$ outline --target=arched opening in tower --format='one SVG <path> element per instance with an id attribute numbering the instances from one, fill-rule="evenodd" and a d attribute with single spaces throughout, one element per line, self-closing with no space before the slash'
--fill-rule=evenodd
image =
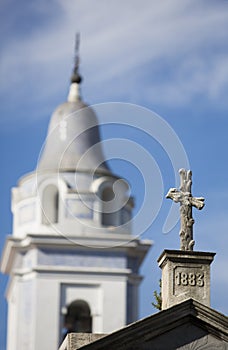
<path id="1" fill-rule="evenodd" d="M 107 226 L 118 226 L 118 211 L 115 211 L 115 193 L 114 193 L 112 188 L 110 187 L 106 187 L 102 192 L 101 198 L 102 202 L 102 216 L 101 221 L 102 225 Z M 113 201 L 113 204 L 110 202 Z"/>
<path id="2" fill-rule="evenodd" d="M 91 333 L 92 331 L 92 320 L 91 311 L 89 306 L 87 302 L 83 300 L 76 300 L 71 303 L 67 308 L 67 312 L 64 318 L 64 325 L 63 338 L 65 338 L 66 334 L 73 332 L 80 333 Z"/>

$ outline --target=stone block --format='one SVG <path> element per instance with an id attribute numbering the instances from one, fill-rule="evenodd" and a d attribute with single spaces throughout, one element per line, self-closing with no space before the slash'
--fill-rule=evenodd
<path id="1" fill-rule="evenodd" d="M 206 252 L 187 251 L 177 250 L 164 250 L 158 260 L 159 267 L 162 269 L 162 310 L 166 309 L 172 306 L 190 298 L 198 301 L 207 306 L 210 306 L 210 265 L 216 253 Z"/>

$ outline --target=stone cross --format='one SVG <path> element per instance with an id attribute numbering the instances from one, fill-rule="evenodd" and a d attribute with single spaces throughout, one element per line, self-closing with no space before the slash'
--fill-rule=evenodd
<path id="1" fill-rule="evenodd" d="M 193 251 L 193 247 L 195 243 L 193 239 L 193 228 L 194 220 L 192 216 L 192 208 L 193 206 L 200 210 L 204 207 L 204 197 L 193 197 L 191 192 L 192 180 L 192 173 L 190 170 L 180 169 L 179 172 L 181 181 L 180 184 L 180 189 L 172 188 L 167 192 L 166 198 L 170 198 L 175 202 L 180 203 L 181 224 L 180 237 L 180 249 L 182 250 Z"/>

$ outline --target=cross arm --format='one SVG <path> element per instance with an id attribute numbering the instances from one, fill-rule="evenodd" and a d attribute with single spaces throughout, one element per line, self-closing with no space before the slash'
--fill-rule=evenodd
<path id="1" fill-rule="evenodd" d="M 191 197 L 191 202 L 192 206 L 196 207 L 199 211 L 200 210 L 204 207 L 205 203 L 204 204 L 205 199 L 202 197 Z"/>
<path id="2" fill-rule="evenodd" d="M 174 188 L 170 188 L 167 194 L 166 193 L 166 198 L 171 199 L 175 202 L 177 203 L 181 201 L 181 193 L 178 189 Z"/>

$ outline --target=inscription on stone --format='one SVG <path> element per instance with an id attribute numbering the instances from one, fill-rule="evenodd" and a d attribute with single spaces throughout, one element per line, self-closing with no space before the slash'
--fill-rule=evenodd
<path id="1" fill-rule="evenodd" d="M 181 289 L 184 293 L 185 289 L 186 291 L 190 288 L 202 290 L 202 293 L 205 285 L 205 276 L 204 272 L 201 267 L 190 266 L 186 267 L 182 266 L 177 266 L 173 271 L 173 286 L 174 294 L 180 293 Z"/>
<path id="2" fill-rule="evenodd" d="M 175 276 L 175 281 L 176 285 L 189 286 L 194 286 L 203 287 L 204 285 L 204 274 L 202 273 L 198 273 L 188 272 L 190 273 L 182 272 L 178 272 Z"/>

